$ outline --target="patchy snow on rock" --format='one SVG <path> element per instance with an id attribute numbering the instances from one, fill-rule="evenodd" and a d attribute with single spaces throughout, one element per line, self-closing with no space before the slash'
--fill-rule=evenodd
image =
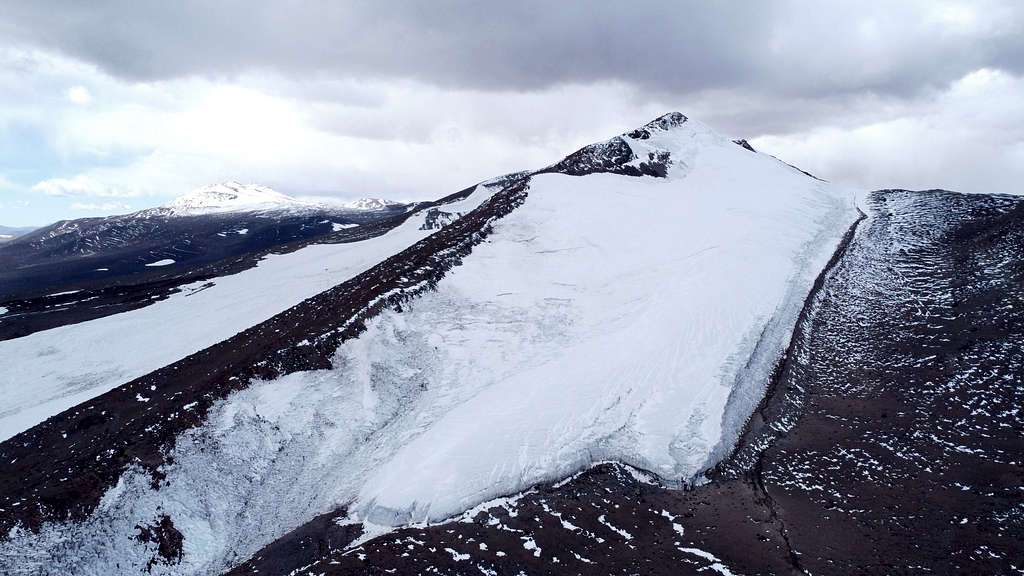
<path id="1" fill-rule="evenodd" d="M 170 265 L 175 263 L 175 260 L 171 259 L 161 259 L 161 260 L 146 264 L 144 265 L 147 267 L 160 267 Z"/>
<path id="2" fill-rule="evenodd" d="M 0 410 L 0 440 L 4 440 L 68 408 L 126 382 L 228 338 L 358 274 L 434 232 L 421 230 L 425 217 L 417 214 L 386 234 L 355 243 L 312 245 L 289 254 L 267 256 L 254 268 L 229 276 L 182 286 L 180 292 L 144 308 L 76 324 L 63 326 L 0 342 L 0 358 L 19 358 L 18 362 L 4 367 L 0 374 L 0 397 L 5 398 Z M 482 187 L 465 200 L 451 204 L 466 212 L 489 196 L 490 191 Z M 172 264 L 171 259 L 153 265 Z"/>

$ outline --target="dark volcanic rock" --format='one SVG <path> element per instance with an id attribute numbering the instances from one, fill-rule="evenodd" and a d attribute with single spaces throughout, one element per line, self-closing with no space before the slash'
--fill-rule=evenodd
<path id="1" fill-rule="evenodd" d="M 559 173 L 575 176 L 580 176 L 597 173 L 608 173 L 631 176 L 644 176 L 665 177 L 672 160 L 668 151 L 649 152 L 647 158 L 637 163 L 638 158 L 624 137 L 618 136 L 607 141 L 589 145 L 571 154 L 557 164 L 541 170 L 535 173 Z M 682 125 L 688 119 L 677 111 L 658 118 L 624 136 L 636 140 L 646 140 L 650 138 L 652 131 L 665 131 Z"/>
<path id="2" fill-rule="evenodd" d="M 344 524 L 339 521 L 344 518 L 346 511 L 342 509 L 337 511 L 321 515 L 300 527 L 290 534 L 288 539 L 282 539 L 267 546 L 250 560 L 231 571 L 232 574 L 254 574 L 254 566 L 258 566 L 259 573 L 288 574 L 297 567 L 304 566 L 317 562 L 339 546 L 353 541 L 363 533 L 362 526 L 357 524 Z"/>
<path id="3" fill-rule="evenodd" d="M 620 137 L 616 137 L 608 141 L 587 146 L 571 154 L 560 162 L 541 172 L 555 172 L 573 176 L 581 176 L 596 173 L 610 173 L 634 176 L 644 175 L 637 167 L 627 164 L 637 158 L 626 141 Z"/>
<path id="4" fill-rule="evenodd" d="M 317 574 L 433 573 L 438 574 L 707 574 L 711 569 L 742 574 L 890 574 L 894 573 L 1005 574 L 1021 570 L 1024 548 L 1024 390 L 1024 200 L 1010 197 L 961 195 L 947 192 L 878 191 L 870 197 L 873 216 L 858 226 L 809 299 L 771 388 L 731 457 L 707 474 L 709 481 L 690 490 L 668 490 L 619 465 L 600 465 L 563 484 L 539 486 L 519 497 L 441 525 L 401 529 L 351 548 L 341 543 L 317 560 L 305 555 L 302 566 Z M 260 554 L 232 574 L 264 573 L 268 555 Z M 290 534 L 273 544 L 278 551 L 293 546 Z"/>
<path id="5" fill-rule="evenodd" d="M 670 112 L 655 119 L 645 125 L 642 130 L 649 133 L 652 130 L 659 130 L 666 131 L 676 127 L 680 126 L 688 120 L 686 116 L 678 112 Z"/>
<path id="6" fill-rule="evenodd" d="M 710 567 L 722 564 L 713 554 L 690 544 L 699 535 L 722 536 L 702 524 L 709 520 L 700 516 L 710 503 L 688 498 L 691 492 L 667 490 L 634 471 L 614 464 L 603 464 L 563 484 L 539 486 L 519 498 L 440 526 L 403 528 L 346 551 L 340 548 L 316 561 L 303 564 L 310 573 L 334 575 L 349 574 L 628 574 L 670 575 L 707 574 Z M 715 516 L 714 522 L 737 522 L 737 529 L 730 534 L 753 553 L 765 557 L 764 567 L 772 567 L 771 561 L 785 553 L 782 540 L 772 533 L 772 524 L 764 513 L 755 518 L 729 517 Z M 263 554 L 227 573 L 233 576 L 269 572 L 269 555 Z M 775 566 L 785 569 L 786 562 L 775 562 Z"/>
<path id="7" fill-rule="evenodd" d="M 432 208 L 427 211 L 423 225 L 419 228 L 422 230 L 436 230 L 444 227 L 460 217 L 462 213 L 455 213 L 443 211 L 437 208 Z"/>
<path id="8" fill-rule="evenodd" d="M 670 160 L 669 152 L 649 153 L 647 160 L 636 164 L 631 164 L 637 158 L 629 144 L 620 136 L 608 141 L 590 145 L 570 155 L 560 162 L 536 173 L 560 173 L 573 176 L 580 176 L 597 173 L 608 173 L 631 176 L 646 176 L 665 177 Z"/>
<path id="9" fill-rule="evenodd" d="M 748 141 L 744 139 L 733 140 L 734 143 L 752 152 L 757 152 Z"/>
<path id="10" fill-rule="evenodd" d="M 161 515 L 156 522 L 150 525 L 136 527 L 139 532 L 137 539 L 141 542 L 155 545 L 157 554 L 150 559 L 148 567 L 150 568 L 158 562 L 169 565 L 179 564 L 182 560 L 183 550 L 183 536 L 174 526 L 173 522 L 168 515 Z"/>

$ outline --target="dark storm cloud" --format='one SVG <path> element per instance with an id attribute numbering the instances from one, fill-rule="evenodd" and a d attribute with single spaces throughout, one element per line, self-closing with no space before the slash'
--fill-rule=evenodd
<path id="1" fill-rule="evenodd" d="M 1024 46 L 1021 11 L 1010 5 L 979 5 L 982 11 L 999 10 L 997 22 L 984 25 L 931 18 L 921 11 L 933 5 L 884 2 L 875 6 L 780 2 L 517 1 L 511 2 L 260 2 L 249 0 L 213 2 L 26 2 L 7 5 L 0 29 L 2 36 L 92 62 L 113 75 L 132 80 L 155 80 L 194 75 L 229 77 L 258 70 L 291 75 L 323 74 L 341 77 L 408 78 L 449 87 L 491 90 L 532 90 L 571 82 L 622 81 L 646 89 L 678 94 L 714 88 L 757 87 L 783 94 L 813 97 L 862 91 L 903 94 L 945 84 L 986 65 L 1021 73 L 1024 62 Z"/>

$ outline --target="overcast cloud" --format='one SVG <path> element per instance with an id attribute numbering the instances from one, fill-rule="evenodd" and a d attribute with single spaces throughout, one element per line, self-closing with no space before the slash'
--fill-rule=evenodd
<path id="1" fill-rule="evenodd" d="M 864 188 L 900 187 L 1024 193 L 1024 9 L 1016 2 L 503 2 L 246 2 L 3 2 L 0 39 L 0 224 L 17 225 L 148 207 L 202 184 L 229 179 L 263 183 L 295 195 L 382 196 L 405 200 L 435 198 L 499 173 L 546 165 L 586 143 L 620 133 L 669 110 L 680 110 L 731 136 L 752 139 L 755 146 L 830 180 Z"/>

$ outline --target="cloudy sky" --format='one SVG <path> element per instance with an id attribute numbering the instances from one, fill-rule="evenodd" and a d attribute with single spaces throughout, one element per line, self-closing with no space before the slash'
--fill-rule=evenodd
<path id="1" fill-rule="evenodd" d="M 0 0 L 0 225 L 33 225 L 58 219 L 124 212 L 154 206 L 198 186 L 230 179 L 264 184 L 293 195 L 343 198 L 384 197 L 401 200 L 436 198 L 497 174 L 546 165 L 581 146 L 625 131 L 674 109 L 825 178 L 858 187 L 948 188 L 966 191 L 1024 193 L 1024 5 L 1016 1 L 738 2 L 628 1 L 405 2 L 244 1 L 106 2 Z"/>

